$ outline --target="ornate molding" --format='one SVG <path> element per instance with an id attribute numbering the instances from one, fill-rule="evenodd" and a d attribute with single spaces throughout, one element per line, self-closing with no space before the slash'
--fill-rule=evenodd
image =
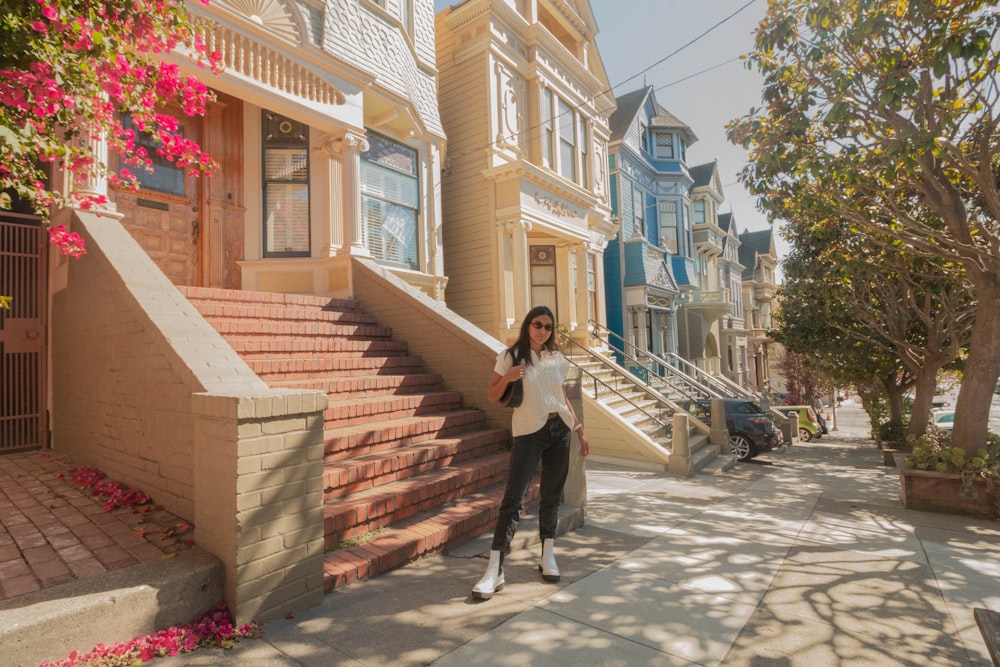
<path id="1" fill-rule="evenodd" d="M 548 210 L 555 215 L 559 217 L 575 217 L 575 212 L 560 201 L 552 198 L 546 197 L 538 193 L 534 193 L 534 200 L 537 204 Z"/>
<path id="2" fill-rule="evenodd" d="M 238 14 L 242 15 L 271 33 L 294 43 L 299 43 L 303 41 L 299 25 L 285 4 L 280 0 L 217 0 L 218 4 L 228 7 Z"/>
<path id="3" fill-rule="evenodd" d="M 344 143 L 348 146 L 356 149 L 360 152 L 367 152 L 370 147 L 369 141 L 365 135 L 363 135 L 351 132 L 347 132 L 343 138 Z"/>

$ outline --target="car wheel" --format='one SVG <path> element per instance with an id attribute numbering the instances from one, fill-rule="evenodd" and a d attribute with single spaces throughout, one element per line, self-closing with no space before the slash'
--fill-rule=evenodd
<path id="1" fill-rule="evenodd" d="M 753 446 L 749 439 L 739 434 L 729 436 L 729 444 L 731 453 L 740 461 L 744 461 L 750 459 L 753 455 Z"/>
<path id="2" fill-rule="evenodd" d="M 804 442 L 808 442 L 812 440 L 812 437 L 809 431 L 803 428 L 799 428 L 799 435 L 800 439 Z"/>

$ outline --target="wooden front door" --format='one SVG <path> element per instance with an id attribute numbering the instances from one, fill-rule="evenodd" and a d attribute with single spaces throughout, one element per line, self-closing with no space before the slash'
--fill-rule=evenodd
<path id="1" fill-rule="evenodd" d="M 46 347 L 47 303 L 46 282 L 47 242 L 37 217 L 0 211 L 0 296 L 10 297 L 9 309 L 0 307 L 0 453 L 48 446 L 48 435 L 46 412 Z"/>
<path id="2" fill-rule="evenodd" d="M 137 192 L 115 191 L 112 195 L 126 227 L 155 263 L 174 284 L 239 289 L 241 285 L 239 261 L 243 259 L 243 223 L 242 178 L 243 160 L 242 105 L 240 100 L 219 94 L 219 101 L 212 105 L 204 118 L 186 118 L 175 109 L 172 114 L 181 119 L 185 136 L 202 145 L 219 164 L 219 170 L 211 178 L 193 178 L 162 160 L 154 166 L 153 174 L 141 174 L 141 189 Z"/>

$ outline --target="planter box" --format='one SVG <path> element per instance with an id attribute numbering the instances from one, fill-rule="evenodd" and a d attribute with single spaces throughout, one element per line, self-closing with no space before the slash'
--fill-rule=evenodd
<path id="1" fill-rule="evenodd" d="M 901 444 L 891 443 L 895 446 L 882 446 L 883 464 L 886 466 L 897 467 L 896 458 L 895 460 L 896 455 L 902 454 L 904 460 L 907 455 L 912 452 L 912 447 L 906 446 Z"/>
<path id="2" fill-rule="evenodd" d="M 899 471 L 900 483 L 900 498 L 905 508 L 924 511 L 964 514 L 984 518 L 994 518 L 985 480 L 975 480 L 973 484 L 976 498 L 969 498 L 961 496 L 962 480 L 960 474 L 908 469 L 904 466 L 908 453 L 895 453 L 895 464 Z"/>

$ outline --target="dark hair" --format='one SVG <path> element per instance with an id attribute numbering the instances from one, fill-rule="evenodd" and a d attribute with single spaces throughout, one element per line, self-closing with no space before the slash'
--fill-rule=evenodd
<path id="1" fill-rule="evenodd" d="M 507 351 L 516 366 L 523 359 L 527 365 L 532 363 L 529 329 L 532 321 L 540 315 L 547 316 L 552 321 L 553 329 L 547 339 L 543 344 L 543 349 L 553 351 L 559 349 L 555 327 L 555 316 L 547 306 L 534 306 L 526 315 L 521 324 L 518 337 L 514 344 Z"/>

